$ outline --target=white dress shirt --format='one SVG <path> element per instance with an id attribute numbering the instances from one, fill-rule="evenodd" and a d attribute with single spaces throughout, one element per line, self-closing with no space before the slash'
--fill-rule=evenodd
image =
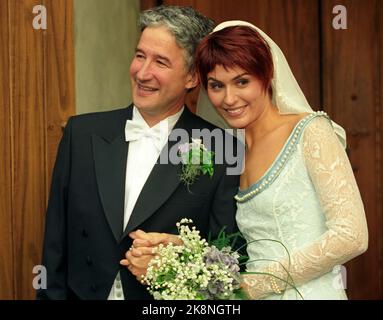
<path id="1" fill-rule="evenodd" d="M 184 107 L 177 113 L 167 118 L 150 128 L 136 107 L 134 105 L 133 112 L 132 121 L 139 125 L 144 127 L 145 133 L 138 139 L 129 142 L 129 147 L 127 159 L 125 187 L 124 219 L 123 230 L 125 230 L 137 200 L 147 179 L 149 176 L 159 156 L 162 148 L 166 145 L 170 133 L 179 119 L 184 109 Z M 118 273 L 110 292 L 108 300 L 123 300 L 124 296 L 121 281 L 120 274 Z M 125 131 L 127 136 L 128 125 L 129 119 Z"/>

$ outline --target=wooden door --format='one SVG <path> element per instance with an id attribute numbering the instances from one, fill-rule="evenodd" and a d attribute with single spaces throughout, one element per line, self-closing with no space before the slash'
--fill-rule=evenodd
<path id="1" fill-rule="evenodd" d="M 72 0 L 47 0 L 43 1 L 31 0 L 5 0 L 0 2 L 0 39 L 2 84 L 0 88 L 0 101 L 1 105 L 0 126 L 5 129 L 0 132 L 1 141 L 0 150 L 0 238 L 1 257 L 0 262 L 0 299 L 33 299 L 35 294 L 32 284 L 34 266 L 40 264 L 46 204 L 50 183 L 50 177 L 58 143 L 62 133 L 62 126 L 70 114 L 74 114 L 74 82 L 72 7 Z M 33 7 L 43 4 L 47 11 L 47 29 L 34 29 L 33 20 L 39 12 L 33 13 Z"/>
<path id="2" fill-rule="evenodd" d="M 9 120 L 11 115 L 10 92 L 10 56 L 8 51 L 9 45 L 9 18 L 8 13 L 9 5 L 8 1 L 0 1 L 0 50 L 2 50 L 0 57 L 0 74 L 2 78 L 0 86 L 0 167 L 0 259 L 0 300 L 7 299 L 12 299 L 14 296 L 14 284 L 13 280 L 14 276 L 13 263 L 13 243 L 12 238 L 13 234 L 12 229 L 12 196 L 11 198 L 12 182 L 11 167 L 12 165 L 11 124 Z"/>
<path id="3" fill-rule="evenodd" d="M 382 183 L 383 179 L 382 166 L 382 157 L 383 83 L 382 79 L 383 69 L 383 2 L 379 0 L 360 1 L 350 0 L 327 0 L 321 2 L 322 18 L 321 22 L 323 37 L 321 60 L 322 64 L 321 77 L 323 82 L 323 104 L 330 115 L 347 130 L 348 152 L 363 200 L 369 228 L 369 247 L 367 252 L 346 264 L 347 270 L 347 285 L 350 298 L 357 299 L 383 299 L 383 236 L 381 231 L 383 226 L 382 213 Z M 337 5 L 343 5 L 347 10 L 347 30 L 334 29 L 332 23 L 333 17 L 332 10 Z"/>

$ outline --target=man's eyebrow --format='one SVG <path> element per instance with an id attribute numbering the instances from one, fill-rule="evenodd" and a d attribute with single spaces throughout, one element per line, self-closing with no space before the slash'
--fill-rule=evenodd
<path id="1" fill-rule="evenodd" d="M 157 59 L 159 59 L 163 60 L 170 65 L 172 65 L 171 60 L 168 58 L 164 56 L 158 54 L 154 56 Z M 145 51 L 139 48 L 136 48 L 135 51 L 135 53 L 141 53 L 145 55 L 147 54 L 144 52 Z"/>
<path id="2" fill-rule="evenodd" d="M 159 55 L 155 55 L 155 57 L 159 59 L 164 60 L 169 64 L 171 64 L 171 63 L 170 59 L 164 56 Z"/>

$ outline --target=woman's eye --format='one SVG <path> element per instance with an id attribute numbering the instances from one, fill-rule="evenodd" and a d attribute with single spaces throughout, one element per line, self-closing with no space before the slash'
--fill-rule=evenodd
<path id="1" fill-rule="evenodd" d="M 217 90 L 222 88 L 223 87 L 222 84 L 214 82 L 210 82 L 212 83 L 209 83 L 209 88 L 213 90 Z"/>
<path id="2" fill-rule="evenodd" d="M 249 82 L 249 80 L 245 79 L 239 79 L 237 82 L 238 85 L 243 86 L 247 85 Z"/>

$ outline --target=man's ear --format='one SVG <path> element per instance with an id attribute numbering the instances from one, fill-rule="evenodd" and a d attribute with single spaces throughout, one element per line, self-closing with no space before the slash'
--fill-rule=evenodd
<path id="1" fill-rule="evenodd" d="M 198 86 L 199 82 L 199 78 L 196 72 L 190 72 L 187 77 L 187 82 L 185 87 L 188 91 Z"/>

